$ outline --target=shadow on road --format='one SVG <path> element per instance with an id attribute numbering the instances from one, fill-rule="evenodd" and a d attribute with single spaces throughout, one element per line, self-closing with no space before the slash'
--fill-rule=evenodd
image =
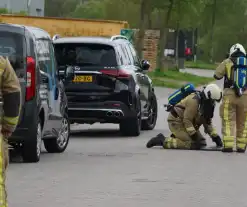
<path id="1" fill-rule="evenodd" d="M 24 163 L 22 157 L 21 154 L 21 152 L 17 150 L 10 150 L 9 153 L 9 160 L 10 164 L 17 164 Z M 41 154 L 41 156 L 45 156 L 43 155 L 45 154 L 49 155 L 47 154 L 50 154 L 45 151 L 42 151 Z M 36 164 L 34 163 L 25 163 L 26 164 Z"/>
<path id="2" fill-rule="evenodd" d="M 84 138 L 82 139 L 89 138 L 87 139 L 96 138 L 118 138 L 122 136 L 119 130 L 120 129 L 87 129 L 85 130 L 76 130 L 71 132 L 71 138 Z"/>
<path id="3" fill-rule="evenodd" d="M 102 129 L 80 129 L 72 130 L 71 133 L 71 139 L 102 139 L 121 138 L 123 137 L 120 132 L 119 129 L 104 129 L 100 128 Z M 21 152 L 18 150 L 11 150 L 9 151 L 10 163 L 13 164 L 18 164 L 23 163 L 22 157 L 21 156 Z M 41 153 L 42 154 L 41 156 L 47 155 L 52 156 L 43 149 Z M 132 137 L 127 137 L 130 138 Z"/>

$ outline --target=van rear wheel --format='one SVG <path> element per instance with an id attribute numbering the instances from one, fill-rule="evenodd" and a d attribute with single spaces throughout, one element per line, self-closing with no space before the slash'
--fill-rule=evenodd
<path id="1" fill-rule="evenodd" d="M 33 163 L 39 162 L 40 158 L 42 142 L 42 131 L 41 122 L 39 118 L 38 119 L 36 126 L 36 127 L 32 136 L 28 141 L 24 141 L 23 143 L 22 150 L 22 157 L 24 162 Z"/>

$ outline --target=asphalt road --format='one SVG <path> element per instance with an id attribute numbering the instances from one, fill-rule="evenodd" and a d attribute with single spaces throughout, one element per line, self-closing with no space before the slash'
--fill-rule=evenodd
<path id="1" fill-rule="evenodd" d="M 247 190 L 246 183 L 247 167 L 246 154 L 224 154 L 220 152 L 192 151 L 178 150 L 146 149 L 145 145 L 149 138 L 161 132 L 168 135 L 168 129 L 165 121 L 167 114 L 162 106 L 166 103 L 167 97 L 173 90 L 157 88 L 156 92 L 158 97 L 159 107 L 158 121 L 155 130 L 142 132 L 141 136 L 137 138 L 129 137 L 121 137 L 118 132 L 118 125 L 85 125 L 73 126 L 74 134 L 71 138 L 68 148 L 63 154 L 48 154 L 44 152 L 39 163 L 35 164 L 11 163 L 7 175 L 8 179 L 9 207 L 100 207 L 139 207 L 148 207 L 152 206 L 159 207 L 220 207 L 247 206 L 246 198 Z M 220 134 L 220 121 L 217 108 L 214 122 Z M 210 139 L 208 145 L 213 145 Z"/>

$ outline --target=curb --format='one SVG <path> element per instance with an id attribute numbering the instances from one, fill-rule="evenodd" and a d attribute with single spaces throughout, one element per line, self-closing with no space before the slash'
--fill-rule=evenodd
<path id="1" fill-rule="evenodd" d="M 206 86 L 204 85 L 200 85 L 195 88 L 198 89 L 201 87 Z M 206 85 L 214 83 L 216 80 L 211 82 L 210 82 L 207 84 Z"/>

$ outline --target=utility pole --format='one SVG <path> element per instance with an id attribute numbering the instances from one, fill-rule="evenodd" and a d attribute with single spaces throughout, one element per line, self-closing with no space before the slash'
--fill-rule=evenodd
<path id="1" fill-rule="evenodd" d="M 27 14 L 30 15 L 30 10 L 31 0 L 27 0 Z"/>
<path id="2" fill-rule="evenodd" d="M 7 0 L 7 9 L 9 13 L 11 10 L 11 4 L 10 0 Z"/>
<path id="3" fill-rule="evenodd" d="M 196 62 L 197 60 L 197 46 L 198 32 L 198 28 L 194 29 L 193 30 L 193 61 Z"/>
<path id="4" fill-rule="evenodd" d="M 214 2 L 212 6 L 213 6 L 212 11 L 212 24 L 211 39 L 210 37 L 211 41 L 211 46 L 210 57 L 210 61 L 212 64 L 214 55 L 213 41 L 214 35 L 214 31 L 216 16 L 216 5 L 217 7 L 216 2 L 218 0 L 214 0 Z"/>

